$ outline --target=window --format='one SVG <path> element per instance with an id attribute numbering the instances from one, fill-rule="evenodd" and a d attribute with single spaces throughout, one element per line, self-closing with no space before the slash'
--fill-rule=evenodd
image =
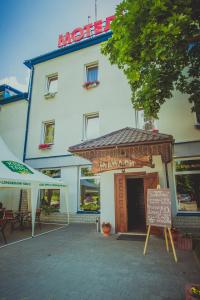
<path id="1" fill-rule="evenodd" d="M 156 120 L 151 117 L 147 117 L 144 115 L 144 111 L 142 110 L 140 110 L 138 111 L 137 112 L 136 120 L 137 128 L 145 130 L 152 130 L 157 128 Z"/>
<path id="2" fill-rule="evenodd" d="M 179 211 L 200 211 L 200 159 L 195 159 L 187 160 L 181 159 L 175 161 L 175 175 L 176 187 L 178 206 Z"/>
<path id="3" fill-rule="evenodd" d="M 45 189 L 40 191 L 40 205 L 47 213 L 60 211 L 59 210 L 60 206 L 60 190 L 56 189 Z M 61 176 L 61 170 L 59 169 L 44 169 L 40 170 L 42 173 L 53 178 L 60 178 Z"/>
<path id="4" fill-rule="evenodd" d="M 58 89 L 58 74 L 53 74 L 55 75 L 48 76 L 47 79 L 47 92 L 50 93 L 56 93 Z"/>
<path id="5" fill-rule="evenodd" d="M 85 114 L 83 118 L 84 119 L 83 130 L 83 139 L 91 139 L 99 136 L 99 114 L 97 113 L 93 113 L 89 114 Z"/>
<path id="6" fill-rule="evenodd" d="M 196 124 L 199 125 L 200 125 L 200 113 L 197 113 L 196 111 Z"/>
<path id="7" fill-rule="evenodd" d="M 100 209 L 100 176 L 96 175 L 91 172 L 91 167 L 81 167 L 80 170 L 80 209 L 84 211 L 99 211 Z"/>
<path id="8" fill-rule="evenodd" d="M 43 125 L 44 126 L 43 131 L 44 129 L 43 142 L 45 144 L 53 144 L 54 142 L 54 137 L 55 123 L 54 121 L 50 121 L 48 122 L 44 122 Z"/>
<path id="9" fill-rule="evenodd" d="M 98 80 L 98 65 L 90 65 L 86 66 L 86 82 L 97 82 Z"/>

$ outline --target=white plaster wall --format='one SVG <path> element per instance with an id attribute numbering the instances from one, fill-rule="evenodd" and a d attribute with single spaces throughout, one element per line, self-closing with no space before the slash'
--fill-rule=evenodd
<path id="1" fill-rule="evenodd" d="M 61 169 L 61 178 L 66 185 L 67 183 L 68 189 L 68 196 L 69 208 L 69 212 L 74 213 L 78 212 L 77 211 L 78 192 L 78 168 L 76 167 L 66 167 Z M 64 205 L 61 204 L 61 212 L 66 212 Z M 64 200 L 62 196 L 61 198 L 61 202 L 62 204 Z"/>
<path id="2" fill-rule="evenodd" d="M 130 90 L 127 82 L 122 72 L 115 67 L 110 65 L 105 57 L 100 54 L 99 45 L 96 45 L 54 59 L 35 66 L 35 70 L 33 84 L 31 109 L 28 141 L 27 158 L 49 156 L 66 154 L 68 147 L 82 141 L 83 117 L 84 113 L 99 112 L 100 120 L 100 135 L 128 126 L 135 126 L 134 114 L 130 100 Z M 41 135 L 42 121 L 55 120 L 55 144 L 51 150 L 39 150 L 38 145 L 42 142 Z M 85 80 L 84 68 L 85 64 L 98 61 L 99 69 L 99 86 L 90 90 L 85 90 L 82 86 Z M 45 87 L 47 75 L 58 72 L 58 92 L 55 97 L 51 99 L 45 99 L 44 95 L 46 91 Z"/>
<path id="3" fill-rule="evenodd" d="M 101 195 L 101 223 L 106 222 L 110 222 L 112 226 L 112 232 L 115 232 L 115 210 L 114 189 L 114 174 L 116 173 L 120 173 L 120 170 L 115 170 L 111 171 L 105 172 L 101 174 L 101 185 L 100 189 Z M 158 172 L 159 176 L 159 180 L 161 187 L 165 187 L 166 182 L 165 173 L 163 169 L 163 165 L 160 156 L 154 156 L 153 158 L 153 162 L 156 166 L 154 168 L 146 167 L 142 168 L 126 169 L 126 173 L 135 172 L 144 172 L 149 173 Z"/>
<path id="4" fill-rule="evenodd" d="M 0 112 L 0 135 L 13 153 L 19 158 L 21 159 L 23 158 L 24 140 L 25 138 L 26 120 L 28 106 L 28 102 L 24 100 L 20 101 L 19 101 L 8 104 L 2 106 Z"/>
<path id="5" fill-rule="evenodd" d="M 195 128 L 194 125 L 196 124 L 195 115 L 194 113 L 191 113 L 191 105 L 188 101 L 187 95 L 183 95 L 175 91 L 173 98 L 169 100 L 163 105 L 159 114 L 159 120 L 157 121 L 158 127 L 160 132 L 168 134 L 172 134 L 176 141 L 176 142 L 181 141 L 191 141 L 200 139 L 200 130 Z"/>

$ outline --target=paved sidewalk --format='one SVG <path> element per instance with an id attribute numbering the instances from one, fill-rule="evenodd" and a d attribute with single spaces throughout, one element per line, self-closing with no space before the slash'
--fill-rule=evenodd
<path id="1" fill-rule="evenodd" d="M 0 249 L 0 300 L 101 300 L 162 300 L 180 300 L 184 299 L 184 287 L 187 282 L 200 282 L 200 269 L 192 252 L 182 251 L 177 251 L 179 262 L 175 263 L 172 256 L 166 252 L 163 240 L 151 237 L 147 254 L 144 258 L 143 253 L 144 242 L 139 241 L 135 242 L 131 241 L 116 240 L 116 236 L 104 237 L 100 234 L 95 232 L 95 225 L 79 224 L 72 224 L 67 227 L 48 234 Z"/>

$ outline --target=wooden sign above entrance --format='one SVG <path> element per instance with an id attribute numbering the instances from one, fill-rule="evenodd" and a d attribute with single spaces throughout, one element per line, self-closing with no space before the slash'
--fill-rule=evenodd
<path id="1" fill-rule="evenodd" d="M 118 157 L 107 156 L 103 157 L 100 157 L 92 160 L 93 165 L 92 166 L 92 172 L 97 173 L 103 172 L 111 170 L 119 169 L 134 168 L 140 168 L 144 166 L 147 166 L 152 167 L 152 163 L 151 158 L 150 156 L 146 156 L 142 157 L 139 159 L 130 159 L 126 157 Z"/>
<path id="2" fill-rule="evenodd" d="M 147 192 L 147 225 L 150 225 L 160 227 L 164 227 L 171 228 L 171 203 L 170 190 L 168 189 L 148 189 Z"/>

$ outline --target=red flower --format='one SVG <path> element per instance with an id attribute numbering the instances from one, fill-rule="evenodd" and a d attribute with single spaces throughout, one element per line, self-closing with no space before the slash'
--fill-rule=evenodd
<path id="1" fill-rule="evenodd" d="M 85 82 L 83 85 L 84 88 L 88 89 L 94 87 L 95 87 L 101 82 L 97 81 L 87 81 L 89 82 Z"/>
<path id="2" fill-rule="evenodd" d="M 39 144 L 39 149 L 47 149 L 51 148 L 52 144 Z"/>

